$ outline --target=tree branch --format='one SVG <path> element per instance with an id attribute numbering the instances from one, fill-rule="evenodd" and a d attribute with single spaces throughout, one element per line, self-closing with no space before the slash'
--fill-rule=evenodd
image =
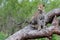
<path id="1" fill-rule="evenodd" d="M 50 37 L 50 36 L 54 34 L 52 33 L 60 35 L 60 27 L 58 27 L 52 26 L 45 29 L 43 29 L 40 31 L 36 30 L 32 30 L 34 29 L 30 27 L 32 25 L 29 25 L 23 29 L 20 30 L 12 35 L 5 40 L 22 40 L 29 39 L 33 39 L 45 37 Z"/>
<path id="2" fill-rule="evenodd" d="M 55 8 L 57 9 L 54 9 L 50 11 L 46 14 L 46 20 L 44 20 L 48 23 L 51 23 L 55 15 L 58 16 L 60 16 L 60 8 Z"/>

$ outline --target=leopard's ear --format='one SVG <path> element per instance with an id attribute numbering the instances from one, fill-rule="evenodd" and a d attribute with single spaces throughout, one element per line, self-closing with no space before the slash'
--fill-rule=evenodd
<path id="1" fill-rule="evenodd" d="M 58 26 L 59 24 L 59 22 L 56 15 L 55 16 L 52 22 L 53 27 L 54 26 Z"/>

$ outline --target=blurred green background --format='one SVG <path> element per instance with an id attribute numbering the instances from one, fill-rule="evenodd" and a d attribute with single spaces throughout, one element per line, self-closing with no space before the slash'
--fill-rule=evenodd
<path id="1" fill-rule="evenodd" d="M 48 12 L 53 9 L 56 8 L 60 8 L 60 0 L 0 0 L 0 40 L 3 40 L 17 31 L 24 27 L 25 26 L 29 24 L 25 23 L 25 20 L 30 20 L 33 15 L 37 9 L 38 4 L 43 3 L 41 4 L 45 4 L 45 11 Z M 52 40 L 60 40 L 60 36 L 59 36 L 55 34 L 52 36 Z M 38 40 L 48 40 L 45 38 L 41 38 L 39 39 L 35 39 Z M 23 23 L 21 25 L 17 25 L 20 23 Z"/>

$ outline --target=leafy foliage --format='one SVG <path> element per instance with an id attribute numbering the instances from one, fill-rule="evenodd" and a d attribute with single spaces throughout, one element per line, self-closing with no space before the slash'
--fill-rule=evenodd
<path id="1" fill-rule="evenodd" d="M 0 40 L 3 40 L 8 36 L 2 32 L 0 32 Z"/>
<path id="2" fill-rule="evenodd" d="M 60 0 L 0 0 L 0 32 L 2 31 L 2 32 L 7 34 L 10 35 L 22 28 L 26 25 L 28 25 L 24 22 L 27 18 L 27 20 L 30 20 L 33 15 L 37 9 L 37 6 L 41 3 L 45 4 L 45 8 L 46 12 L 47 12 L 55 8 L 60 8 Z M 3 39 L 6 37 L 3 37 L 3 34 L 0 33 L 2 35 L 0 35 L 0 40 L 2 40 L 2 36 L 3 38 Z M 53 40 L 56 40 L 57 37 L 54 37 L 53 35 Z M 23 22 L 20 26 L 16 25 L 20 23 Z M 44 39 L 45 38 L 41 39 L 44 40 Z M 57 40 L 58 40 L 58 39 L 57 38 Z"/>

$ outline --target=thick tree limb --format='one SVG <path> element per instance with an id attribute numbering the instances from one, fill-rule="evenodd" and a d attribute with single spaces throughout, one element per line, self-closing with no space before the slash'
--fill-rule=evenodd
<path id="1" fill-rule="evenodd" d="M 50 37 L 50 36 L 54 34 L 52 33 L 56 34 L 59 34 L 60 36 L 60 27 L 58 27 L 52 26 L 45 29 L 40 30 L 42 31 L 34 30 L 32 29 L 34 28 L 29 27 L 32 25 L 29 25 L 23 29 L 20 30 L 6 39 L 7 40 L 23 40 L 32 39 L 44 37 Z"/>
<path id="2" fill-rule="evenodd" d="M 55 15 L 58 16 L 60 16 L 60 8 L 55 8 L 57 9 L 54 9 L 50 11 L 46 14 L 46 20 L 44 20 L 48 23 L 51 23 Z"/>

